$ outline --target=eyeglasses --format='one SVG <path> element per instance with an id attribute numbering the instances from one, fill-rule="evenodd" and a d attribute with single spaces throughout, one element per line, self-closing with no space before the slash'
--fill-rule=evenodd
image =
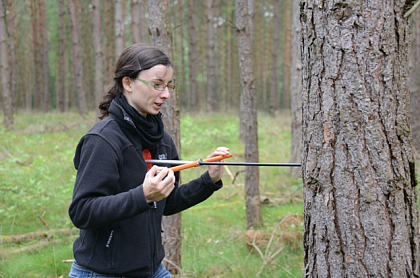
<path id="1" fill-rule="evenodd" d="M 149 81 L 137 78 L 135 79 L 150 85 L 154 87 L 154 89 L 158 90 L 159 91 L 164 91 L 166 87 L 167 89 L 168 87 L 168 91 L 171 92 L 175 89 L 175 85 L 170 84 L 156 83 Z"/>

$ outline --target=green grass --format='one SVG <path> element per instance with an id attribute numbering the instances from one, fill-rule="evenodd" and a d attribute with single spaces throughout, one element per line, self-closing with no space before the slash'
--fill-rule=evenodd
<path id="1" fill-rule="evenodd" d="M 80 138 L 95 122 L 93 112 L 85 119 L 74 113 L 61 114 L 55 113 L 47 114 L 20 114 L 15 117 L 15 130 L 11 133 L 0 127 L 0 236 L 10 236 L 48 229 L 42 220 L 53 230 L 72 227 L 67 211 L 72 195 L 73 185 L 76 173 L 72 163 L 75 147 Z M 224 188 L 215 193 L 210 199 L 182 213 L 182 269 L 187 277 L 255 277 L 259 271 L 263 262 L 259 254 L 246 244 L 246 217 L 244 197 L 244 167 L 229 167 L 230 172 L 237 177 L 234 184 L 226 171 L 224 178 Z M 72 243 L 74 236 L 56 234 L 48 239 L 50 243 L 47 247 L 33 251 L 11 255 L 11 251 L 30 247 L 47 239 L 15 243 L 0 242 L 0 277 L 52 277 L 67 276 L 71 263 L 62 263 L 62 260 L 72 259 Z M 217 114 L 213 116 L 196 115 L 192 116 L 183 115 L 181 121 L 181 131 L 182 159 L 189 160 L 204 158 L 219 146 L 229 147 L 234 156 L 229 161 L 244 161 L 244 145 L 239 142 L 239 118 L 235 115 Z M 260 167 L 260 194 L 272 200 L 271 204 L 262 206 L 264 222 L 263 232 L 270 237 L 277 223 L 287 215 L 293 213 L 302 214 L 303 210 L 301 180 L 290 178 L 286 167 Z M 289 115 L 285 113 L 273 118 L 259 114 L 259 154 L 261 162 L 289 162 L 291 137 Z M 277 241 L 285 230 L 276 230 L 273 243 L 268 251 L 272 253 L 283 247 L 283 251 L 264 267 L 260 277 L 302 277 L 303 253 L 300 241 L 289 242 Z M 195 178 L 205 171 L 205 167 L 199 167 L 182 171 L 182 180 L 186 181 Z M 302 223 L 290 225 L 288 229 L 302 231 Z M 261 240 L 261 251 L 265 252 L 264 240 Z"/>

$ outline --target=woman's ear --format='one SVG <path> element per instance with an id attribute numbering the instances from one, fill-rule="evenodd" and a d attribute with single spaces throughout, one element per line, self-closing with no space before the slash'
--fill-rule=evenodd
<path id="1" fill-rule="evenodd" d="M 125 76 L 124 78 L 123 76 L 122 83 L 122 84 L 124 88 L 124 90 L 130 93 L 132 92 L 131 85 L 131 78 L 127 76 Z"/>

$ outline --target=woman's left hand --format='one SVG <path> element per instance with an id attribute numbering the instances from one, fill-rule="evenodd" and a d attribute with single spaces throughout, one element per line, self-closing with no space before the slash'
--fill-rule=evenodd
<path id="1" fill-rule="evenodd" d="M 215 183 L 221 180 L 224 170 L 224 169 L 223 165 L 217 166 L 219 165 L 209 165 L 208 167 L 208 171 L 211 178 L 214 183 Z M 225 155 L 229 154 L 229 148 L 223 147 L 218 147 L 214 152 L 207 157 L 207 159 L 212 158 L 218 156 Z M 220 160 L 220 162 L 224 162 L 224 160 Z"/>

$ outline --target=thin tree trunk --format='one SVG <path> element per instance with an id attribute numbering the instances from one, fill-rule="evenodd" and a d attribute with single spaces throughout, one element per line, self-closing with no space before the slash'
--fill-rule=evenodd
<path id="1" fill-rule="evenodd" d="M 301 94 L 302 90 L 301 55 L 301 47 L 300 49 L 301 39 L 300 12 L 299 0 L 293 0 L 293 9 L 291 34 L 292 38 L 291 42 L 293 46 L 292 50 L 291 65 L 291 84 L 290 89 L 291 103 L 291 131 L 292 135 L 291 142 L 291 154 L 290 163 L 299 163 L 301 162 L 302 120 L 302 113 Z M 297 167 L 290 167 L 290 176 L 297 177 L 301 176 L 301 169 Z"/>
<path id="2" fill-rule="evenodd" d="M 95 89 L 94 70 L 92 66 L 94 65 L 94 55 L 92 55 L 93 36 L 98 35 L 92 33 L 92 20 L 93 10 L 92 13 L 87 5 L 93 6 L 92 3 L 82 1 L 78 4 L 82 6 L 78 10 L 81 16 L 79 20 L 81 23 L 79 31 L 83 38 L 81 46 L 82 46 L 82 51 L 84 74 L 83 79 L 86 96 L 87 109 L 91 110 L 95 108 L 97 103 L 95 93 Z"/>
<path id="3" fill-rule="evenodd" d="M 415 163 L 413 156 L 409 115 L 408 58 L 411 35 L 408 20 L 403 18 L 405 0 L 350 0 L 343 3 L 325 2 L 315 3 L 301 0 L 303 87 L 302 91 L 303 119 L 303 140 L 302 169 L 304 188 L 304 261 L 305 277 L 419 277 L 419 231 Z"/>
<path id="4" fill-rule="evenodd" d="M 253 47 L 250 32 L 253 21 L 249 20 L 251 16 L 249 11 L 248 0 L 236 0 L 236 25 L 238 29 L 238 49 L 241 74 L 242 93 L 241 98 L 242 106 L 248 112 L 241 114 L 241 119 L 245 124 L 245 158 L 246 162 L 258 162 L 259 157 L 258 148 L 258 134 L 257 113 L 256 100 L 257 96 L 255 91 L 253 67 Z M 247 167 L 245 174 L 245 194 L 246 204 L 247 226 L 248 230 L 252 228 L 257 229 L 262 226 L 262 215 L 260 205 L 259 182 L 259 171 L 258 167 Z"/>
<path id="5" fill-rule="evenodd" d="M 198 101 L 198 83 L 197 78 L 199 66 L 198 61 L 198 53 L 197 30 L 197 20 L 196 16 L 197 10 L 197 0 L 188 0 L 189 5 L 188 6 L 188 22 L 189 44 L 189 78 L 190 84 L 188 94 L 186 94 L 188 97 L 188 108 L 193 112 L 197 111 Z"/>
<path id="6" fill-rule="evenodd" d="M 103 71 L 104 73 L 103 66 L 102 44 L 101 27 L 101 23 L 100 16 L 101 18 L 100 9 L 100 0 L 92 0 L 92 6 L 93 11 L 92 15 L 93 19 L 93 45 L 95 56 L 95 102 L 96 114 L 98 118 L 100 115 L 99 105 L 98 104 L 103 92 Z"/>
<path id="7" fill-rule="evenodd" d="M 12 130 L 14 127 L 13 110 L 9 79 L 10 75 L 9 58 L 9 54 L 7 41 L 6 22 L 4 6 L 7 6 L 5 2 L 7 0 L 2 0 L 0 3 L 0 48 L 1 84 L 1 89 L 3 97 L 3 105 L 4 121 L 4 125 L 7 130 Z"/>
<path id="8" fill-rule="evenodd" d="M 139 43 L 141 42 L 140 31 L 142 27 L 140 23 L 140 15 L 141 5 L 140 0 L 132 0 L 131 3 L 131 19 L 132 17 L 131 29 L 133 41 L 133 43 Z"/>
<path id="9" fill-rule="evenodd" d="M 10 62 L 10 93 L 12 101 L 12 106 L 13 112 L 17 112 L 17 83 L 16 64 L 15 33 L 15 26 L 14 21 L 15 11 L 14 7 L 15 3 L 10 0 L 8 0 L 8 11 L 9 11 L 8 15 L 9 21 L 8 19 L 9 40 Z"/>
<path id="10" fill-rule="evenodd" d="M 122 0 L 114 0 L 115 2 L 115 42 L 116 46 L 115 49 L 116 61 L 124 49 L 124 35 L 123 37 L 124 31 L 123 6 L 122 1 Z"/>
<path id="11" fill-rule="evenodd" d="M 39 13 L 37 5 L 35 0 L 30 0 L 31 6 L 31 13 L 32 35 L 32 58 L 33 64 L 32 62 L 33 85 L 33 90 L 34 108 L 39 110 L 42 106 L 42 79 L 41 60 L 40 42 L 39 25 Z"/>
<path id="12" fill-rule="evenodd" d="M 149 27 L 151 44 L 157 47 L 167 55 L 172 62 L 173 60 L 171 31 L 169 28 L 169 0 L 148 0 L 147 5 L 149 13 Z M 163 265 L 172 273 L 177 273 L 181 267 L 181 217 L 181 213 L 163 217 L 162 224 L 163 230 L 162 239 L 166 254 L 166 258 L 180 268 L 177 268 L 165 261 Z M 173 139 L 179 155 L 181 152 L 180 129 L 180 115 L 178 95 L 176 90 L 174 90 L 162 109 L 163 119 L 165 128 L 169 133 Z M 175 82 L 175 75 L 173 79 Z"/>
<path id="13" fill-rule="evenodd" d="M 213 14 L 213 4 L 214 0 L 207 0 L 206 4 L 207 4 L 206 8 L 207 14 L 207 52 L 206 50 L 207 61 L 207 111 L 213 114 L 215 101 L 216 95 L 215 89 L 216 91 L 215 62 L 215 48 L 214 37 Z"/>
<path id="14" fill-rule="evenodd" d="M 290 108 L 290 86 L 291 70 L 290 68 L 292 55 L 291 50 L 292 52 L 291 39 L 291 6 L 292 0 L 283 1 L 283 45 L 284 43 L 283 50 L 283 78 L 282 95 L 282 99 L 281 103 L 284 110 Z"/>
<path id="15" fill-rule="evenodd" d="M 42 106 L 44 112 L 48 112 L 50 108 L 50 104 L 49 81 L 49 70 L 48 47 L 47 25 L 45 0 L 38 0 L 39 13 L 40 25 L 40 30 L 42 46 L 42 56 L 43 90 Z"/>
<path id="16" fill-rule="evenodd" d="M 274 8 L 273 31 L 273 38 L 272 61 L 272 65 L 270 77 L 270 100 L 269 111 L 272 116 L 279 110 L 279 84 L 278 63 L 278 59 L 279 37 L 279 24 L 280 0 L 274 0 Z"/>
<path id="17" fill-rule="evenodd" d="M 181 73 L 180 73 L 182 81 L 178 83 L 181 83 L 181 90 L 179 89 L 177 90 L 183 92 L 183 97 L 181 102 L 184 108 L 186 107 L 186 101 L 185 95 L 187 90 L 186 85 L 187 80 L 186 79 L 186 74 L 185 57 L 184 36 L 184 32 L 183 7 L 182 0 L 178 1 L 178 14 L 180 27 L 179 29 L 180 35 L 179 33 L 180 39 L 180 47 L 181 69 Z"/>
<path id="18" fill-rule="evenodd" d="M 86 103 L 86 99 L 83 84 L 83 78 L 82 80 L 83 72 L 83 68 L 82 59 L 80 53 L 78 30 L 76 11 L 74 0 L 67 0 L 68 4 L 69 18 L 71 34 L 72 48 L 72 70 L 74 74 L 76 88 L 77 98 L 77 106 L 79 114 L 83 115 L 87 115 Z"/>
<path id="19" fill-rule="evenodd" d="M 227 9 L 226 14 L 226 23 L 227 21 L 226 28 L 226 57 L 225 62 L 226 60 L 225 71 L 225 78 L 226 102 L 228 105 L 228 107 L 232 107 L 233 101 L 233 97 L 231 77 L 232 71 L 232 56 L 231 52 L 232 46 L 232 37 L 230 24 L 231 20 L 231 5 L 230 0 L 226 0 L 226 5 Z"/>
<path id="20" fill-rule="evenodd" d="M 67 88 L 65 85 L 65 74 L 66 70 L 65 65 L 65 40 L 64 42 L 65 34 L 65 17 L 64 10 L 65 12 L 64 4 L 64 0 L 59 0 L 59 61 L 58 65 L 59 71 L 59 80 L 58 103 L 58 108 L 61 113 L 67 112 L 68 108 L 67 101 L 68 96 L 67 95 Z"/>

